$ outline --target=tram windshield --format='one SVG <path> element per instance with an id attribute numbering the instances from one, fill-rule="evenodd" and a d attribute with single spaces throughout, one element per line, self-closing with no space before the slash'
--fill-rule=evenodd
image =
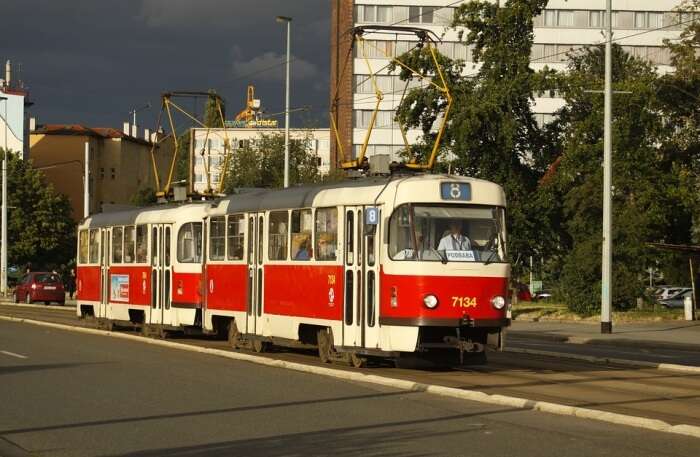
<path id="1" fill-rule="evenodd" d="M 489 263 L 505 261 L 504 209 L 500 207 L 412 204 L 399 206 L 394 212 L 390 221 L 389 246 L 389 254 L 392 260 L 459 262 L 478 262 Z"/>

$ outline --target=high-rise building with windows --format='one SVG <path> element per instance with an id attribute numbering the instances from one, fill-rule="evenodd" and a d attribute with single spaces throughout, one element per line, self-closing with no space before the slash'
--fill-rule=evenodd
<path id="1" fill-rule="evenodd" d="M 240 150 L 249 147 L 257 151 L 256 145 L 263 135 L 272 135 L 284 137 L 284 129 L 274 128 L 248 128 L 192 128 L 191 133 L 190 156 L 193 160 L 191 182 L 193 191 L 199 193 L 217 192 L 224 175 L 223 170 L 226 153 L 235 154 Z M 297 142 L 303 145 L 307 152 L 316 158 L 319 172 L 322 176 L 330 171 L 330 129 L 290 129 L 290 142 Z M 229 146 L 228 151 L 225 146 L 228 141 Z"/>
<path id="2" fill-rule="evenodd" d="M 333 0 L 331 39 L 331 104 L 338 127 L 340 144 L 344 152 L 355 156 L 363 143 L 376 101 L 375 94 L 369 75 L 374 72 L 379 90 L 384 94 L 368 146 L 367 155 L 388 154 L 395 160 L 403 144 L 400 130 L 394 120 L 395 109 L 400 102 L 406 83 L 388 72 L 389 57 L 398 56 L 412 48 L 417 41 L 414 35 L 379 32 L 364 34 L 364 46 L 358 44 L 351 50 L 352 34 L 347 32 L 358 25 L 417 26 L 431 31 L 441 39 L 437 49 L 448 57 L 465 61 L 465 74 L 478 72 L 479 64 L 472 62 L 472 50 L 459 40 L 460 31 L 450 27 L 455 7 L 464 2 L 448 0 Z M 606 0 L 550 0 L 543 14 L 535 18 L 534 42 L 531 55 L 531 66 L 536 70 L 544 66 L 565 70 L 568 51 L 603 42 Z M 700 19 L 700 15 L 675 12 L 682 0 L 613 0 L 613 39 L 632 55 L 647 59 L 657 66 L 660 72 L 670 71 L 670 53 L 663 45 L 663 39 L 677 39 L 682 28 L 690 21 Z M 535 98 L 534 109 L 538 122 L 546 123 L 565 102 L 554 93 L 553 97 Z M 420 134 L 418 130 L 408 130 L 408 142 L 416 141 Z M 332 159 L 335 163 L 340 157 L 339 149 L 333 141 Z M 420 81 L 412 81 L 407 88 L 421 85 Z"/>
<path id="3" fill-rule="evenodd" d="M 10 60 L 7 60 L 4 67 L 4 78 L 0 78 L 0 148 L 6 148 L 25 160 L 28 156 L 29 148 L 27 139 L 29 128 L 29 107 L 33 104 L 29 99 L 29 93 L 23 82 L 15 75 Z"/>

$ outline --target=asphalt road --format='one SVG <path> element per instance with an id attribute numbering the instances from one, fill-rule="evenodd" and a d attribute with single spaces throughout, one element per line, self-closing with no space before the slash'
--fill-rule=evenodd
<path id="1" fill-rule="evenodd" d="M 421 383 L 441 385 L 507 395 L 535 400 L 551 402 L 662 420 L 672 424 L 686 424 L 700 426 L 700 375 L 612 365 L 597 364 L 574 360 L 507 352 L 490 354 L 488 366 L 459 367 L 452 370 L 398 369 L 384 365 L 376 365 L 364 370 L 368 373 L 409 380 Z M 11 306 L 0 306 L 0 313 L 73 325 L 92 326 L 94 322 L 76 319 L 73 310 L 57 308 Z M 320 361 L 313 351 L 278 351 L 263 356 L 318 366 Z M 183 343 L 229 350 L 227 342 L 210 339 L 178 336 L 176 340 Z M 570 345 L 553 342 L 551 346 L 540 349 L 556 350 L 555 346 L 588 348 L 588 345 Z M 626 348 L 608 348 L 613 353 Z M 589 346 L 594 349 L 604 348 L 600 346 Z M 339 369 L 351 369 L 335 365 Z"/>
<path id="2" fill-rule="evenodd" d="M 79 456 L 83 455 L 294 456 L 321 455 L 348 456 L 506 455 L 529 456 L 696 456 L 699 440 L 591 421 L 449 399 L 418 392 L 401 392 L 307 374 L 101 336 L 87 335 L 23 324 L 0 322 L 0 455 Z"/>

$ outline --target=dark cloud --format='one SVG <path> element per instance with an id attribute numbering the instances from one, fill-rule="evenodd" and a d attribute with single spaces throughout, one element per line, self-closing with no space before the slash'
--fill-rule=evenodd
<path id="1" fill-rule="evenodd" d="M 229 114 L 243 108 L 246 86 L 253 83 L 268 112 L 278 112 L 283 109 L 284 81 L 285 26 L 275 22 L 275 15 L 292 16 L 292 106 L 311 105 L 311 112 L 304 115 L 325 124 L 328 100 L 330 4 L 327 0 L 117 0 L 104 1 L 82 0 L 4 0 L 2 8 L 3 36 L 13 38 L 0 40 L 0 59 L 21 63 L 21 77 L 30 89 L 34 105 L 32 112 L 41 122 L 72 123 L 119 127 L 128 116 L 128 111 L 149 101 L 158 107 L 160 93 L 164 91 L 216 89 L 226 99 Z M 148 128 L 156 121 L 157 109 L 139 114 Z"/>

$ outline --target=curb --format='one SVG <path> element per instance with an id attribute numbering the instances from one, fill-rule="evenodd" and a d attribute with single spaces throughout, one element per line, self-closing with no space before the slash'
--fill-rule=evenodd
<path id="1" fill-rule="evenodd" d="M 151 339 L 139 336 L 94 329 L 5 316 L 0 316 L 0 320 L 30 324 L 82 333 L 120 338 L 165 347 L 206 354 L 273 367 L 320 375 L 342 380 L 348 380 L 362 383 L 386 386 L 400 390 L 425 392 L 446 397 L 520 409 L 581 418 L 651 430 L 660 432 L 671 433 L 700 438 L 700 426 L 682 424 L 672 425 L 664 421 L 603 411 L 507 396 L 476 391 L 396 379 L 382 376 L 315 366 L 246 354 L 190 345 L 168 341 Z"/>
<path id="2" fill-rule="evenodd" d="M 654 341 L 625 338 L 607 339 L 573 336 L 553 334 L 516 331 L 509 330 L 508 335 L 516 338 L 554 342 L 583 345 L 584 344 L 592 345 L 626 347 L 652 349 L 657 349 L 661 348 L 674 350 L 691 351 L 700 351 L 700 344 L 684 343 L 677 343 L 662 341 Z"/>
<path id="3" fill-rule="evenodd" d="M 503 351 L 507 352 L 546 356 L 565 359 L 579 360 L 599 364 L 612 364 L 640 368 L 647 368 L 684 373 L 700 374 L 700 366 L 661 363 L 604 357 L 592 356 L 532 349 L 506 347 Z"/>
<path id="4" fill-rule="evenodd" d="M 64 304 L 66 305 L 40 305 L 19 303 L 15 303 L 8 301 L 0 300 L 0 306 L 7 306 L 25 308 L 38 308 L 50 311 L 68 311 L 75 312 L 76 308 L 76 305 Z"/>

